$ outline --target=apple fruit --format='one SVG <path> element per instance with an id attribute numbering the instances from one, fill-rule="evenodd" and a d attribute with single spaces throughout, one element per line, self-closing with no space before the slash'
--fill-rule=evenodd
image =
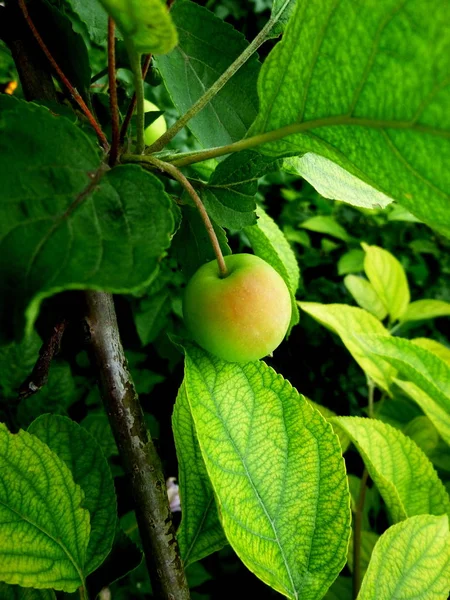
<path id="1" fill-rule="evenodd" d="M 147 127 L 144 132 L 144 140 L 146 145 L 149 146 L 151 145 L 164 134 L 167 130 L 167 125 L 164 117 L 165 116 L 161 115 Z M 148 100 L 144 99 L 144 112 L 160 112 L 160 109 L 154 104 Z"/>
<path id="2" fill-rule="evenodd" d="M 224 257 L 228 273 L 226 277 L 221 277 L 216 260 L 207 263 L 200 267 L 189 281 L 185 291 L 183 303 L 183 314 L 186 325 L 195 341 L 210 353 L 230 362 L 248 362 L 257 360 L 271 353 L 281 343 L 287 332 L 291 317 L 291 298 L 285 282 L 275 269 L 262 259 L 252 254 L 237 254 Z"/>

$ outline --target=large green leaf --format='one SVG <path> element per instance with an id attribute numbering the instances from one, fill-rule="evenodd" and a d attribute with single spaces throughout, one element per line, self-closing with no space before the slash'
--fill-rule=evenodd
<path id="1" fill-rule="evenodd" d="M 94 437 L 101 448 L 104 455 L 107 459 L 111 456 L 118 455 L 118 450 L 109 423 L 107 415 L 103 412 L 90 412 L 80 424 L 83 427 Z"/>
<path id="2" fill-rule="evenodd" d="M 0 115 L 0 178 L 2 182 L 0 193 L 0 277 L 3 283 L 0 298 L 1 332 L 7 339 L 22 332 L 25 320 L 28 332 L 35 320 L 41 299 L 66 289 L 99 289 L 119 293 L 137 290 L 147 284 L 156 273 L 159 260 L 169 243 L 174 224 L 169 200 L 159 179 L 139 167 L 131 165 L 119 166 L 104 173 L 99 169 L 100 159 L 90 141 L 83 132 L 65 118 L 57 117 L 42 107 L 8 98 Z"/>
<path id="3" fill-rule="evenodd" d="M 184 114 L 205 92 L 248 46 L 244 37 L 229 24 L 217 17 L 210 11 L 190 1 L 177 0 L 171 11 L 174 22 L 179 32 L 179 43 L 173 52 L 156 60 L 169 93 L 180 114 Z M 202 146 L 206 147 L 223 145 L 243 138 L 257 114 L 258 103 L 256 85 L 259 69 L 258 59 L 254 54 L 237 72 L 205 108 L 189 121 L 188 125 Z"/>
<path id="4" fill-rule="evenodd" d="M 112 17 L 124 37 L 130 41 L 139 53 L 165 54 L 169 52 L 177 45 L 178 37 L 168 9 L 164 0 L 99 0 L 105 9 Z"/>
<path id="5" fill-rule="evenodd" d="M 408 519 L 389 528 L 381 537 L 375 547 L 368 570 L 364 578 L 358 600 L 395 600 L 399 599 L 430 600 L 446 600 L 450 589 L 450 538 L 448 518 L 420 515 Z"/>
<path id="6" fill-rule="evenodd" d="M 105 43 L 107 39 L 107 22 L 108 18 L 105 11 L 98 0 L 66 0 L 72 10 L 78 17 L 85 26 L 89 36 L 93 42 L 100 45 Z"/>
<path id="7" fill-rule="evenodd" d="M 361 338 L 367 341 L 368 351 L 387 360 L 397 369 L 399 374 L 408 381 L 395 380 L 398 386 L 418 404 L 434 424 L 444 439 L 450 444 L 450 366 L 433 353 L 408 340 L 402 338 L 367 335 Z"/>
<path id="8" fill-rule="evenodd" d="M 183 382 L 178 394 L 173 415 L 173 427 L 179 467 L 178 477 L 182 510 L 182 521 L 177 536 L 183 561 L 186 566 L 218 550 L 228 543 L 220 522 L 213 490 L 207 472 L 201 453 L 189 404 Z"/>
<path id="9" fill-rule="evenodd" d="M 261 361 L 242 365 L 222 361 L 188 344 L 186 357 L 185 388 L 205 465 L 218 501 L 220 515 L 227 538 L 246 566 L 265 582 L 289 598 L 307 600 L 320 600 L 345 563 L 350 521 L 348 486 L 339 442 L 330 425 L 289 383 Z"/>
<path id="10" fill-rule="evenodd" d="M 113 479 L 107 462 L 97 441 L 82 427 L 73 421 L 65 417 L 47 414 L 40 417 L 31 424 L 28 430 L 31 434 L 35 435 L 63 460 L 70 470 L 74 480 L 81 488 L 86 496 L 83 505 L 90 513 L 91 533 L 87 550 L 84 571 L 87 575 L 96 569 L 104 560 L 111 550 L 116 528 L 117 514 L 116 498 Z"/>
<path id="11" fill-rule="evenodd" d="M 441 300 L 423 299 L 411 303 L 403 315 L 401 319 L 402 322 L 418 321 L 427 319 L 431 319 L 439 317 L 450 316 L 450 303 Z"/>
<path id="12" fill-rule="evenodd" d="M 450 366 L 450 348 L 432 339 L 426 338 L 417 338 L 410 340 L 415 344 L 433 353 L 440 358 Z"/>
<path id="13" fill-rule="evenodd" d="M 405 272 L 400 262 L 389 252 L 379 247 L 362 244 L 365 251 L 364 269 L 369 280 L 389 315 L 391 323 L 397 320 L 404 314 L 408 307 L 410 296 L 408 283 Z"/>
<path id="14" fill-rule="evenodd" d="M 51 588 L 72 592 L 84 583 L 84 567 L 90 531 L 88 511 L 84 508 L 84 495 L 80 487 L 74 483 L 70 470 L 63 461 L 36 437 L 23 430 L 14 436 L 0 423 L 0 580 L 8 583 L 44 589 Z"/>
<path id="15" fill-rule="evenodd" d="M 309 164 L 310 181 L 325 181 L 332 193 L 335 180 L 334 198 L 341 199 L 340 178 L 331 176 L 336 165 L 397 201 L 422 220 L 445 234 L 450 235 L 450 174 L 446 166 L 450 160 L 450 135 L 448 74 L 450 66 L 450 6 L 447 0 L 415 0 L 400 3 L 396 0 L 369 0 L 363 3 L 332 0 L 305 1 L 299 0 L 281 41 L 274 48 L 265 62 L 258 83 L 260 111 L 250 134 L 258 134 L 285 128 L 281 133 L 289 136 L 282 139 L 276 136 L 262 147 L 262 152 L 275 156 L 302 154 L 320 163 L 316 166 Z"/>
<path id="16" fill-rule="evenodd" d="M 263 259 L 271 265 L 281 276 L 284 280 L 288 288 L 291 298 L 292 312 L 289 330 L 299 322 L 299 314 L 295 296 L 299 284 L 300 276 L 300 272 L 297 260 L 294 252 L 286 238 L 274 220 L 266 214 L 262 208 L 258 206 L 257 213 L 258 219 L 257 224 L 250 227 L 245 228 L 245 232 L 249 240 L 255 254 Z"/>
<path id="17" fill-rule="evenodd" d="M 372 332 L 388 336 L 388 333 L 379 320 L 365 310 L 342 304 L 324 304 L 308 302 L 299 302 L 299 307 L 320 323 L 338 335 L 353 357 L 367 375 L 377 383 L 383 390 L 388 390 L 395 372 L 394 368 L 384 360 L 376 357 L 368 351 L 365 343 L 357 335 Z"/>
<path id="18" fill-rule="evenodd" d="M 377 486 L 387 505 L 392 518 L 396 522 L 417 514 L 431 514 L 440 515 L 450 512 L 450 500 L 444 486 L 438 477 L 429 459 L 411 439 L 389 425 L 373 419 L 353 417 L 335 417 L 332 422 L 342 427 L 356 445 L 365 463 L 371 477 Z"/>
<path id="19" fill-rule="evenodd" d="M 8 585 L 0 582 L 0 598 L 3 600 L 56 600 L 55 593 L 51 590 L 42 590 L 30 588 L 24 588 L 14 585 Z"/>

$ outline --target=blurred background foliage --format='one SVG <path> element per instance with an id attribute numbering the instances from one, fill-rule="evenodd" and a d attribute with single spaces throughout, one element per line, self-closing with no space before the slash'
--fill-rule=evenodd
<path id="1" fill-rule="evenodd" d="M 413 300 L 428 298 L 450 301 L 450 241 L 432 231 L 401 207 L 393 204 L 384 210 L 361 209 L 323 198 L 305 181 L 280 171 L 261 178 L 257 199 L 282 229 L 295 252 L 301 271 L 301 284 L 297 294 L 299 300 L 356 305 L 343 283 L 344 275 L 363 273 L 363 253 L 361 242 L 379 246 L 391 252 L 405 267 Z M 68 415 L 95 433 L 111 463 L 118 495 L 119 511 L 126 531 L 136 539 L 136 527 L 131 511 L 132 503 L 102 407 L 84 345 L 81 308 L 77 294 L 65 293 L 45 301 L 37 325 L 37 335 L 20 346 L 0 350 L 0 421 L 5 421 L 12 430 L 28 426 L 35 417 L 46 412 Z M 171 414 L 182 375 L 182 356 L 169 340 L 170 334 L 183 335 L 181 301 L 186 279 L 178 258 L 186 250 L 175 243 L 156 278 L 141 297 L 116 297 L 120 328 L 130 365 L 152 435 L 156 439 L 167 477 L 176 476 L 177 466 L 171 427 Z M 308 316 L 301 314 L 300 323 L 268 362 L 307 397 L 341 415 L 363 415 L 367 400 L 367 385 L 365 376 L 338 338 Z M 247 595 L 247 590 L 260 599 L 280 596 L 254 578 L 229 547 L 188 568 L 193 600 L 205 600 Z M 52 365 L 48 384 L 32 398 L 17 400 L 17 390 L 31 370 L 40 346 L 59 317 L 69 309 L 72 316 L 57 360 Z M 268 19 L 272 0 L 208 0 L 197 2 L 231 24 L 251 40 Z M 93 106 L 108 136 L 109 123 L 105 48 L 92 44 L 79 23 L 79 30 L 88 49 L 92 73 Z M 113 600 L 151 598 L 146 568 L 142 565 L 111 587 Z M 447 318 L 408 323 L 401 329 L 404 337 L 429 337 L 449 346 L 450 328 Z M 169 125 L 179 116 L 155 69 L 147 77 L 145 96 L 160 106 Z M 0 91 L 23 97 L 12 58 L 6 46 L 0 41 Z M 118 42 L 120 108 L 124 114 L 132 91 L 132 79 L 122 44 Z M 372 487 L 366 503 L 366 517 L 372 530 L 382 532 L 388 523 L 377 493 Z M 351 448 L 346 455 L 351 487 L 357 493 L 363 463 Z M 195 149 L 199 145 L 188 130 L 183 130 L 170 144 L 179 151 Z M 246 233 L 230 231 L 227 240 L 233 252 L 250 251 Z M 395 414 L 386 414 L 386 421 L 401 422 L 401 403 L 408 403 L 406 422 L 423 414 L 404 398 L 397 406 Z M 450 461 L 441 459 L 438 467 L 444 480 L 450 480 Z M 266 56 L 275 42 L 271 40 L 260 49 L 260 57 Z M 75 121 L 81 118 L 67 105 L 67 116 Z M 87 135 L 93 135 L 88 127 L 84 127 Z M 350 575 L 347 566 L 342 575 Z"/>

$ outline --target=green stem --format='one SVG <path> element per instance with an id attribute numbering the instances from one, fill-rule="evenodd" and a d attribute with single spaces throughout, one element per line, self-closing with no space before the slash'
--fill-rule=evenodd
<path id="1" fill-rule="evenodd" d="M 147 149 L 147 153 L 152 153 L 160 151 L 187 123 L 191 119 L 207 105 L 229 80 L 245 63 L 267 39 L 270 32 L 279 20 L 290 0 L 285 0 L 284 4 L 276 14 L 272 16 L 263 28 L 246 48 L 216 81 L 194 104 L 188 111 L 157 140 Z"/>
<path id="2" fill-rule="evenodd" d="M 145 122 L 144 103 L 144 84 L 141 67 L 141 55 L 137 52 L 132 43 L 125 40 L 127 50 L 130 62 L 131 69 L 133 73 L 136 98 L 137 112 L 137 119 L 136 123 L 137 131 L 137 135 L 136 154 L 143 154 L 145 148 L 144 135 Z"/>
<path id="3" fill-rule="evenodd" d="M 171 164 L 160 160 L 152 156 L 143 156 L 135 157 L 132 155 L 124 155 L 124 159 L 130 162 L 140 162 L 155 166 L 160 170 L 169 174 L 182 185 L 193 201 L 201 217 L 209 237 L 214 252 L 217 260 L 220 277 L 224 278 L 229 275 L 218 239 L 211 221 L 202 201 L 197 193 L 195 189 L 189 181 L 178 168 Z"/>

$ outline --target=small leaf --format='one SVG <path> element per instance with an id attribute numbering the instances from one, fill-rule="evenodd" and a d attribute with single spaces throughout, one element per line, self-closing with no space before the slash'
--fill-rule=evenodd
<path id="1" fill-rule="evenodd" d="M 2 375 L 0 378 L 0 391 L 5 398 L 17 397 L 19 387 L 31 372 L 37 360 L 42 342 L 36 331 L 32 330 L 29 336 L 25 337 L 20 343 L 12 343 L 6 346 L 0 348 L 0 372 Z"/>
<path id="2" fill-rule="evenodd" d="M 157 64 L 172 100 L 181 115 L 185 113 L 216 81 L 220 76 L 249 45 L 243 36 L 228 23 L 205 8 L 189 1 L 177 0 L 170 11 L 179 34 L 179 44 L 170 55 L 157 57 Z M 256 116 L 258 108 L 256 85 L 260 66 L 255 53 L 198 114 L 188 122 L 188 126 L 203 148 L 219 146 L 242 139 Z"/>
<path id="3" fill-rule="evenodd" d="M 70 470 L 63 461 L 36 437 L 24 431 L 13 435 L 0 422 L 0 580 L 7 583 L 44 589 L 51 588 L 72 592 L 84 584 L 84 567 L 90 531 L 89 514 L 84 508 L 84 495 L 80 487 L 74 483 Z"/>
<path id="4" fill-rule="evenodd" d="M 365 253 L 361 250 L 357 249 L 353 249 L 348 252 L 342 255 L 338 262 L 338 275 L 345 275 L 351 273 L 359 273 L 363 271 L 364 267 L 364 261 Z"/>
<path id="5" fill-rule="evenodd" d="M 220 549 L 228 543 L 220 522 L 213 490 L 207 472 L 201 453 L 190 408 L 183 383 L 179 390 L 172 420 L 179 467 L 178 478 L 179 482 L 182 513 L 182 520 L 177 535 L 181 554 L 185 567 L 199 560 Z"/>
<path id="6" fill-rule="evenodd" d="M 382 389 L 388 390 L 395 371 L 387 362 L 374 356 L 367 348 L 366 344 L 359 338 L 358 333 L 366 333 L 371 332 L 388 335 L 388 333 L 379 320 L 366 311 L 362 309 L 342 304 L 324 304 L 308 302 L 298 302 L 300 308 L 310 315 L 317 321 L 338 335 L 355 360 L 369 377 L 375 381 Z"/>
<path id="7" fill-rule="evenodd" d="M 89 36 L 95 44 L 101 45 L 105 44 L 107 37 L 107 15 L 98 0 L 67 0 L 72 10 L 79 18 L 86 28 Z M 71 18 L 70 10 L 68 17 Z"/>
<path id="8" fill-rule="evenodd" d="M 50 590 L 42 590 L 30 588 L 25 588 L 14 585 L 8 585 L 0 582 L 0 598 L 3 600 L 57 600 L 54 591 Z"/>
<path id="9" fill-rule="evenodd" d="M 417 514 L 431 514 L 440 515 L 450 512 L 450 500 L 444 486 L 438 477 L 429 459 L 411 439 L 389 425 L 373 419 L 353 417 L 336 417 L 331 421 L 344 429 L 351 438 L 361 455 L 372 479 L 377 486 L 390 512 L 392 519 L 396 522 Z"/>
<path id="10" fill-rule="evenodd" d="M 410 303 L 406 311 L 403 315 L 401 319 L 402 322 L 417 321 L 436 318 L 439 317 L 450 316 L 450 303 L 440 300 L 424 299 Z"/>
<path id="11" fill-rule="evenodd" d="M 450 348 L 432 339 L 426 338 L 416 338 L 411 340 L 414 344 L 427 350 L 433 353 L 450 366 Z"/>
<path id="12" fill-rule="evenodd" d="M 155 340 L 166 323 L 166 317 L 170 311 L 170 296 L 167 288 L 160 292 L 147 297 L 140 302 L 139 307 L 135 312 L 135 322 L 137 331 L 142 345 L 145 346 Z"/>
<path id="13" fill-rule="evenodd" d="M 326 234 L 343 241 L 348 242 L 352 240 L 351 236 L 344 229 L 333 217 L 329 216 L 318 215 L 310 218 L 302 222 L 299 226 L 305 229 L 316 232 Z"/>
<path id="14" fill-rule="evenodd" d="M 90 412 L 80 424 L 80 425 L 86 429 L 97 442 L 106 458 L 113 456 L 118 455 L 118 450 L 109 423 L 107 415 L 103 412 Z"/>
<path id="15" fill-rule="evenodd" d="M 173 23 L 165 2 L 161 0 L 99 0 L 108 13 L 113 18 L 124 37 L 132 42 L 137 52 L 141 54 L 151 53 L 156 55 L 169 53 L 178 43 L 177 31 Z"/>
<path id="16" fill-rule="evenodd" d="M 344 279 L 344 284 L 359 306 L 368 311 L 381 321 L 387 316 L 387 311 L 383 303 L 371 283 L 364 278 L 353 275 L 347 275 Z"/>
<path id="17" fill-rule="evenodd" d="M 414 516 L 389 528 L 380 538 L 374 549 L 371 562 L 364 578 L 358 600 L 394 600 L 398 599 L 431 600 L 446 600 L 450 587 L 450 539 L 448 518 L 428 515 Z"/>
<path id="18" fill-rule="evenodd" d="M 31 434 L 35 435 L 63 460 L 72 473 L 75 483 L 79 485 L 84 492 L 85 498 L 83 505 L 90 512 L 91 532 L 86 554 L 86 560 L 84 571 L 86 575 L 97 569 L 109 553 L 111 549 L 115 532 L 117 517 L 117 510 L 114 484 L 108 464 L 96 440 L 82 427 L 68 418 L 54 415 L 42 415 L 31 424 L 28 430 Z"/>
<path id="19" fill-rule="evenodd" d="M 366 342 L 368 351 L 389 361 L 407 381 L 396 380 L 396 384 L 415 401 L 432 421 L 444 439 L 450 444 L 450 366 L 431 352 L 406 339 L 394 337 L 384 337 L 374 335 L 360 336 Z"/>
<path id="20" fill-rule="evenodd" d="M 389 315 L 392 322 L 398 320 L 405 312 L 408 306 L 410 298 L 409 288 L 405 272 L 399 261 L 389 252 L 376 246 L 362 245 L 366 253 L 364 264 L 364 269 L 369 280 L 385 307 Z"/>
<path id="21" fill-rule="evenodd" d="M 320 600 L 345 563 L 350 522 L 348 487 L 340 445 L 329 424 L 280 376 L 261 361 L 241 365 L 222 361 L 191 345 L 186 345 L 185 390 L 191 409 L 201 451 L 218 503 L 221 520 L 229 542 L 247 567 L 270 586 L 291 599 Z"/>
<path id="22" fill-rule="evenodd" d="M 284 280 L 289 290 L 291 298 L 292 312 L 289 330 L 299 322 L 299 315 L 295 297 L 300 278 L 300 272 L 295 254 L 290 245 L 274 220 L 269 217 L 261 207 L 258 207 L 257 212 L 258 220 L 257 224 L 246 228 L 245 232 L 249 240 L 255 254 L 270 264 L 281 276 Z"/>

